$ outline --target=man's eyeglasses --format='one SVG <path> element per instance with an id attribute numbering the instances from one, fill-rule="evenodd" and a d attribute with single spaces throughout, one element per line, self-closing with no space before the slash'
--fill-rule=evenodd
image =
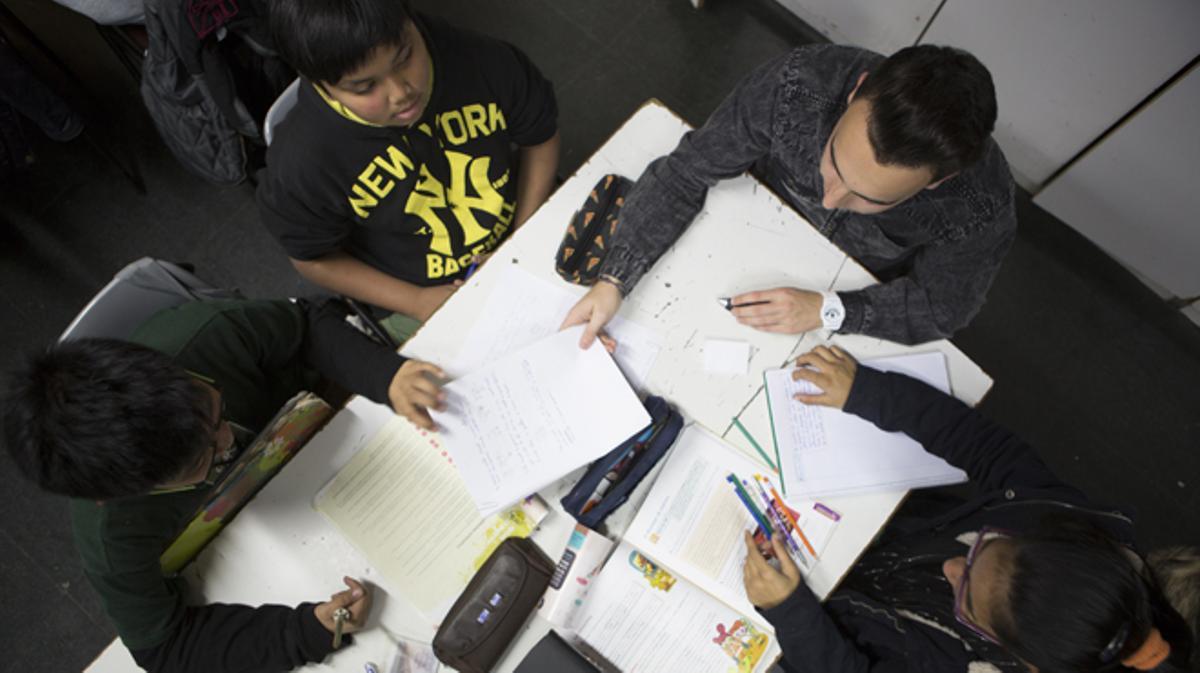
<path id="1" fill-rule="evenodd" d="M 974 611 L 971 599 L 970 586 L 970 574 L 979 553 L 986 544 L 996 539 L 1012 537 L 1012 533 L 1006 530 L 988 527 L 984 527 L 979 532 L 976 540 L 968 552 L 964 569 L 959 585 L 955 589 L 954 612 L 957 621 L 977 635 L 994 644 L 999 644 L 996 638 L 977 624 L 971 616 Z"/>

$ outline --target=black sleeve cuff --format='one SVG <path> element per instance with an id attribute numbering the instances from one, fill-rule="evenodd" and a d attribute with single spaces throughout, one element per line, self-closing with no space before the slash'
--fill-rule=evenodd
<path id="1" fill-rule="evenodd" d="M 884 387 L 885 373 L 871 367 L 858 363 L 854 379 L 846 402 L 843 408 L 844 412 L 858 416 L 873 422 L 878 414 L 873 412 L 879 407 L 878 402 Z"/>
<path id="2" fill-rule="evenodd" d="M 388 390 L 391 382 L 399 368 L 407 359 L 389 348 L 375 342 L 346 323 L 344 312 L 338 308 L 339 302 L 331 298 L 312 301 L 299 300 L 308 321 L 307 361 L 324 376 L 346 389 L 381 404 L 389 404 Z"/>
<path id="3" fill-rule="evenodd" d="M 310 661 L 319 662 L 323 660 L 334 651 L 332 644 L 333 635 L 321 624 L 315 614 L 316 603 L 301 603 L 296 609 L 300 616 L 302 645 L 305 655 Z M 349 635 L 343 637 L 342 648 L 353 641 Z"/>
<path id="4" fill-rule="evenodd" d="M 837 331 L 841 333 L 852 334 L 862 334 L 870 322 L 871 308 L 864 294 L 860 290 L 851 292 L 838 292 L 837 294 L 843 305 L 845 316 L 841 326 Z"/>
<path id="5" fill-rule="evenodd" d="M 789 632 L 804 628 L 807 618 L 811 616 L 814 610 L 820 612 L 823 608 L 811 590 L 802 582 L 783 602 L 772 608 L 758 610 L 771 624 L 780 636 Z"/>

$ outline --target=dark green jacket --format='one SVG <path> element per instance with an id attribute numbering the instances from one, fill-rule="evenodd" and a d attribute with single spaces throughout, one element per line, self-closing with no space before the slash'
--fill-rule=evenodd
<path id="1" fill-rule="evenodd" d="M 73 499 L 71 505 L 74 536 L 86 573 L 123 641 L 141 665 L 151 671 L 276 671 L 323 659 L 331 650 L 331 638 L 312 613 L 312 605 L 251 607 L 236 605 L 189 606 L 182 579 L 162 576 L 159 564 L 160 555 L 210 493 L 203 488 L 189 491 L 135 496 L 101 502 Z M 139 327 L 130 340 L 169 354 L 179 366 L 215 381 L 226 404 L 226 419 L 258 432 L 296 392 L 313 389 L 319 372 L 346 388 L 386 404 L 388 383 L 404 359 L 349 329 L 331 309 L 281 301 L 195 302 L 161 312 Z M 315 597 L 331 587 L 312 587 Z"/>

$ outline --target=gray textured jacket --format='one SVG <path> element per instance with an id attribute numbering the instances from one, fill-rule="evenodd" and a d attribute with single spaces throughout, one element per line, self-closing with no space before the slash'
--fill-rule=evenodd
<path id="1" fill-rule="evenodd" d="M 771 60 L 746 77 L 716 110 L 704 126 L 685 135 L 672 153 L 653 162 L 641 177 L 622 208 L 621 223 L 601 271 L 622 282 L 627 293 L 700 212 L 710 186 L 750 169 L 828 238 L 873 273 L 881 283 L 860 290 L 838 293 L 847 310 L 841 332 L 865 334 L 904 343 L 916 343 L 950 336 L 974 317 L 1015 235 L 1014 185 L 1004 156 L 993 141 L 981 161 L 933 189 L 925 191 L 883 213 L 867 215 L 821 207 L 823 185 L 818 167 L 827 140 L 860 74 L 869 70 L 883 58 L 863 49 L 834 45 L 809 45 Z"/>

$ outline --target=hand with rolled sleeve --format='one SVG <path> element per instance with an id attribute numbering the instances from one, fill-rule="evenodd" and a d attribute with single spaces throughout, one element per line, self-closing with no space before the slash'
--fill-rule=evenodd
<path id="1" fill-rule="evenodd" d="M 734 307 L 731 311 L 739 323 L 767 332 L 790 334 L 797 334 L 807 332 L 824 326 L 821 315 L 824 298 L 821 293 L 797 288 L 782 287 L 773 289 L 743 293 L 732 298 L 731 302 Z"/>
<path id="2" fill-rule="evenodd" d="M 814 384 L 821 392 L 813 394 L 795 394 L 794 399 L 803 403 L 828 406 L 839 409 L 844 407 L 849 396 L 857 370 L 857 363 L 855 359 L 837 346 L 818 346 L 807 353 L 798 357 L 795 361 L 796 368 L 792 372 L 792 380 L 803 380 Z"/>

